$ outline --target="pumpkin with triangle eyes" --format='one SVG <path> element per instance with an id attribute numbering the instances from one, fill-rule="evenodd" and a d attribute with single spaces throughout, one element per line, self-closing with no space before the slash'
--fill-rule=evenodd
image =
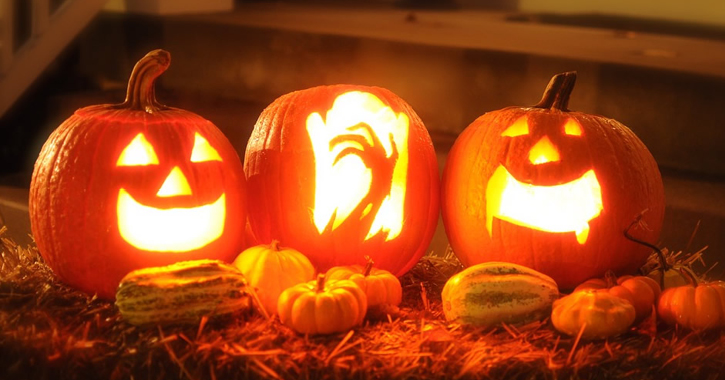
<path id="1" fill-rule="evenodd" d="M 532 107 L 510 107 L 484 114 L 467 127 L 457 139 L 448 156 L 442 183 L 442 217 L 451 246 L 464 265 L 469 266 L 482 262 L 501 261 L 527 266 L 552 277 L 562 289 L 570 289 L 589 278 L 602 276 L 608 269 L 620 274 L 632 273 L 644 263 L 650 252 L 647 248 L 626 239 L 623 232 L 636 216 L 646 210 L 643 219 L 647 226 L 635 232 L 638 238 L 656 242 L 662 225 L 664 212 L 664 189 L 657 164 L 645 146 L 630 129 L 615 120 L 568 110 L 567 105 L 577 74 L 570 72 L 557 75 L 550 82 L 540 103 Z"/>
<path id="2" fill-rule="evenodd" d="M 231 261 L 243 247 L 243 233 L 246 220 L 244 178 L 241 162 L 235 150 L 220 130 L 207 120 L 190 112 L 161 105 L 155 99 L 154 84 L 157 77 L 169 66 L 170 56 L 167 51 L 157 50 L 149 53 L 136 64 L 130 78 L 126 101 L 116 105 L 98 105 L 79 109 L 53 132 L 44 145 L 36 162 L 30 188 L 29 208 L 32 231 L 41 255 L 61 280 L 90 294 L 113 299 L 119 282 L 125 274 L 135 269 L 167 265 L 181 261 L 207 258 Z"/>

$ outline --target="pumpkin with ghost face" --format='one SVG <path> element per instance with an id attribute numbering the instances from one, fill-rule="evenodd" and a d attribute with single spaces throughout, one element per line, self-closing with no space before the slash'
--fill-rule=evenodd
<path id="1" fill-rule="evenodd" d="M 626 239 L 623 232 L 636 216 L 646 210 L 643 219 L 647 227 L 632 232 L 645 241 L 657 241 L 662 224 L 664 212 L 664 190 L 657 164 L 643 143 L 625 126 L 615 120 L 568 110 L 567 103 L 577 75 L 571 72 L 554 76 L 540 103 L 532 107 L 511 107 L 483 114 L 461 133 L 449 153 L 442 181 L 442 217 L 451 246 L 463 264 L 468 266 L 487 261 L 506 261 L 526 266 L 553 277 L 562 289 L 570 289 L 587 279 L 602 276 L 608 269 L 620 274 L 633 272 L 644 263 L 650 252 L 647 248 Z"/>
<path id="2" fill-rule="evenodd" d="M 425 252 L 432 238 L 439 212 L 439 182 L 437 160 L 430 137 L 422 121 L 405 101 L 387 89 L 357 85 L 332 85 L 311 88 L 283 95 L 266 108 L 259 117 L 246 148 L 244 168 L 247 181 L 249 224 L 251 232 L 261 242 L 276 240 L 303 253 L 320 272 L 335 266 L 363 264 L 367 255 L 382 269 L 401 275 L 411 268 Z"/>
<path id="3" fill-rule="evenodd" d="M 135 269 L 167 265 L 180 261 L 206 258 L 231 261 L 243 247 L 243 233 L 246 219 L 244 203 L 244 176 L 238 155 L 226 138 L 212 123 L 193 113 L 159 104 L 154 95 L 154 81 L 169 66 L 170 55 L 161 49 L 149 53 L 137 63 L 130 77 L 126 101 L 120 104 L 92 106 L 80 109 L 53 132 L 44 145 L 36 162 L 30 188 L 29 208 L 32 231 L 41 255 L 61 280 L 90 294 L 113 299 L 119 282 L 125 274 Z"/>

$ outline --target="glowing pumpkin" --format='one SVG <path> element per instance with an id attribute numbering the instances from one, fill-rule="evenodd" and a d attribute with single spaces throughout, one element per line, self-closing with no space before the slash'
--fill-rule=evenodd
<path id="1" fill-rule="evenodd" d="M 399 275 L 411 268 L 423 254 L 431 239 L 437 222 L 439 182 L 436 157 L 431 140 L 422 122 L 407 103 L 386 89 L 351 85 L 337 85 L 316 87 L 283 95 L 264 110 L 256 124 L 246 149 L 244 168 L 247 182 L 250 229 L 259 241 L 280 240 L 302 252 L 321 272 L 335 266 L 357 264 L 369 255 L 378 267 Z"/>
<path id="2" fill-rule="evenodd" d="M 41 254 L 61 280 L 86 292 L 113 299 L 119 282 L 126 273 L 138 268 L 167 265 L 180 261 L 207 258 L 231 261 L 242 248 L 245 218 L 243 169 L 238 155 L 226 138 L 212 123 L 193 113 L 159 104 L 154 97 L 154 81 L 170 64 L 170 55 L 161 49 L 149 53 L 137 63 L 130 77 L 126 102 L 116 105 L 98 105 L 79 109 L 53 132 L 43 147 L 36 162 L 30 188 L 29 207 L 32 231 Z"/>
<path id="3" fill-rule="evenodd" d="M 615 120 L 568 110 L 567 105 L 577 74 L 570 72 L 553 77 L 540 103 L 531 107 L 511 107 L 484 114 L 462 132 L 449 153 L 442 182 L 442 216 L 451 246 L 464 265 L 490 261 L 505 261 L 527 266 L 550 276 L 564 289 L 570 289 L 589 278 L 603 276 L 608 269 L 620 274 L 633 272 L 643 264 L 650 253 L 649 249 L 626 239 L 622 232 L 642 210 L 648 210 L 643 219 L 649 229 L 638 230 L 637 235 L 652 241 L 656 240 L 661 229 L 664 211 L 664 191 L 657 164 L 643 143 L 625 126 Z"/>

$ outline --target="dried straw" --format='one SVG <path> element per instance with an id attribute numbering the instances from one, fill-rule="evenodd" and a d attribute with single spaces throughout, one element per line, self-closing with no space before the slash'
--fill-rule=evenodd
<path id="1" fill-rule="evenodd" d="M 461 267 L 450 257 L 426 257 L 400 281 L 404 284 L 404 302 L 396 314 L 371 321 L 350 332 L 327 336 L 311 337 L 298 335 L 277 321 L 254 314 L 247 319 L 219 320 L 202 319 L 197 326 L 138 328 L 123 322 L 113 304 L 82 294 L 58 283 L 33 246 L 22 248 L 3 238 L 0 259 L 0 379 L 243 379 L 254 378 L 287 379 L 612 379 L 630 378 L 663 379 L 695 378 L 722 379 L 725 366 L 725 333 L 718 331 L 699 333 L 663 328 L 651 319 L 621 336 L 604 341 L 583 341 L 557 333 L 548 321 L 488 330 L 446 323 L 441 313 L 440 290 L 447 279 Z"/>

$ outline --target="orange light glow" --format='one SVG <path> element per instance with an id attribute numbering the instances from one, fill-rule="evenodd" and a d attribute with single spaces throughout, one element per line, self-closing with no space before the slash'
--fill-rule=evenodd
<path id="1" fill-rule="evenodd" d="M 593 170 L 589 170 L 579 178 L 567 183 L 553 186 L 539 186 L 521 182 L 514 178 L 504 166 L 499 166 L 488 183 L 486 193 L 487 208 L 486 213 L 486 225 L 490 236 L 493 232 L 493 217 L 519 225 L 538 230 L 550 232 L 575 232 L 578 244 L 584 244 L 588 238 L 589 228 L 589 221 L 599 216 L 603 208 L 600 185 Z"/>
<path id="2" fill-rule="evenodd" d="M 529 134 L 528 121 L 526 116 L 523 116 L 518 119 L 502 133 L 502 136 L 507 137 L 513 137 L 525 135 Z"/>
<path id="3" fill-rule="evenodd" d="M 565 129 L 565 135 L 581 136 L 582 134 L 582 128 L 580 124 L 575 120 L 573 119 L 569 119 L 565 125 L 564 129 Z"/>
<path id="4" fill-rule="evenodd" d="M 403 113 L 397 114 L 372 93 L 353 91 L 338 96 L 325 116 L 315 112 L 309 115 L 306 125 L 315 157 L 315 196 L 313 212 L 313 220 L 320 234 L 328 230 L 335 230 L 349 218 L 366 218 L 373 211 L 373 219 L 365 241 L 381 232 L 387 232 L 386 240 L 392 240 L 400 234 L 403 225 L 408 163 L 408 138 L 409 118 Z"/>
<path id="5" fill-rule="evenodd" d="M 160 197 L 167 197 L 183 195 L 191 195 L 192 193 L 190 186 L 186 178 L 180 168 L 176 165 L 171 171 L 163 183 L 156 195 Z"/>
<path id="6" fill-rule="evenodd" d="M 162 252 L 184 252 L 202 248 L 220 237 L 224 230 L 226 212 L 225 195 L 223 194 L 214 202 L 196 207 L 159 209 L 139 203 L 122 187 L 118 192 L 117 209 L 117 219 L 120 235 L 127 242 L 140 250 Z M 135 166 L 158 165 L 159 161 L 154 149 L 141 132 L 123 150 L 117 162 L 117 166 Z M 188 181 L 179 166 L 174 166 L 155 195 L 164 198 L 192 195 L 192 190 Z M 191 155 L 191 162 L 221 161 L 219 154 L 204 138 L 197 133 Z"/>
<path id="7" fill-rule="evenodd" d="M 190 161 L 193 162 L 222 161 L 222 160 L 217 151 L 217 150 L 212 147 L 207 140 L 198 133 L 195 133 L 195 140 Z"/>
<path id="8" fill-rule="evenodd" d="M 560 160 L 560 156 L 558 150 L 547 136 L 544 136 L 533 146 L 529 153 L 529 159 L 532 164 L 537 165 L 546 163 L 551 162 L 556 162 Z"/>
<path id="9" fill-rule="evenodd" d="M 116 166 L 140 166 L 155 165 L 159 164 L 157 156 L 153 148 L 143 134 L 139 133 L 124 149 L 119 157 Z"/>
<path id="10" fill-rule="evenodd" d="M 223 193 L 214 203 L 192 208 L 180 208 L 160 209 L 141 204 L 134 199 L 125 189 L 121 188 L 118 197 L 117 211 L 119 232 L 123 239 L 136 248 L 147 251 L 170 252 L 184 252 L 202 248 L 220 237 L 224 231 L 225 211 L 225 197 Z"/>

